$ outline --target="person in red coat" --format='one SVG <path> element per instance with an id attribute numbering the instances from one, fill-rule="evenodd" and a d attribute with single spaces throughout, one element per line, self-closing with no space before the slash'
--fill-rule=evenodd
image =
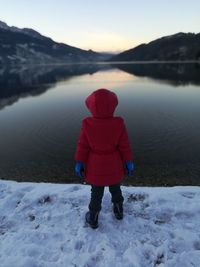
<path id="1" fill-rule="evenodd" d="M 127 131 L 123 118 L 119 117 L 114 117 L 113 114 L 118 103 L 118 99 L 116 94 L 106 89 L 98 89 L 88 96 L 85 102 L 87 107 L 91 111 L 92 116 L 83 119 L 76 151 L 75 156 L 76 163 L 75 167 L 75 171 L 81 178 L 85 178 L 86 182 L 91 185 L 91 199 L 89 205 L 89 212 L 86 213 L 86 222 L 93 228 L 98 228 L 98 215 L 101 209 L 101 204 L 105 186 L 109 186 L 109 190 L 112 196 L 113 208 L 114 213 L 117 219 L 123 219 L 123 203 L 124 199 L 121 190 L 120 185 L 126 173 L 130 176 L 132 175 L 134 167 L 132 150 L 129 141 Z"/>

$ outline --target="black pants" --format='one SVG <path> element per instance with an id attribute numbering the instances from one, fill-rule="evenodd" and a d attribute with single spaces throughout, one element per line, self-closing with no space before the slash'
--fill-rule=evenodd
<path id="1" fill-rule="evenodd" d="M 104 186 L 96 186 L 92 185 L 91 190 L 91 199 L 89 205 L 89 209 L 90 211 L 99 212 L 101 209 L 101 205 L 104 192 Z M 117 184 L 109 186 L 109 190 L 111 194 L 112 198 L 112 203 L 123 203 L 124 199 L 122 195 L 121 188 L 120 189 L 120 184 Z"/>

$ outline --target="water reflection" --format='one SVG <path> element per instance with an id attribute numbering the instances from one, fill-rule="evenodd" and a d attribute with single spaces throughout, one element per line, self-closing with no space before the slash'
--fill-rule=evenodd
<path id="1" fill-rule="evenodd" d="M 53 88 L 56 83 L 63 80 L 68 81 L 74 77 L 88 74 L 91 75 L 101 71 L 97 77 L 99 78 L 95 82 L 100 83 L 100 79 L 103 85 L 98 87 L 106 87 L 107 83 L 109 88 L 114 86 L 118 87 L 120 84 L 129 80 L 134 80 L 138 77 L 147 77 L 163 83 L 175 86 L 192 84 L 196 85 L 200 85 L 200 64 L 180 64 L 174 63 L 172 64 L 94 64 L 81 64 L 59 65 L 31 66 L 33 67 L 22 66 L 14 68 L 4 68 L 0 69 L 0 110 L 7 106 L 11 105 L 16 102 L 21 98 L 32 96 L 38 96 Z M 112 83 L 111 80 L 110 73 L 104 72 L 103 71 L 107 71 L 111 70 L 112 74 Z M 123 72 L 118 71 L 114 72 L 114 69 L 122 70 Z M 132 74 L 132 78 L 126 74 Z M 107 79 L 109 79 L 109 85 Z"/>
<path id="2" fill-rule="evenodd" d="M 109 65 L 85 64 L 73 64 L 69 65 L 44 65 L 46 66 L 38 65 L 30 67 L 26 66 L 20 66 L 13 68 L 4 68 L 0 69 L 0 109 L 3 109 L 6 105 L 11 105 L 16 102 L 21 98 L 29 96 L 37 96 L 45 92 L 54 86 L 56 82 L 63 80 L 69 80 L 73 77 L 88 74 L 92 75 L 93 74 L 100 70 L 107 69 Z"/>
<path id="3" fill-rule="evenodd" d="M 128 73 L 141 77 L 147 77 L 152 78 L 159 81 L 163 83 L 167 83 L 174 86 L 183 85 L 193 84 L 196 85 L 200 85 L 200 63 L 195 63 L 197 64 L 191 63 L 161 63 L 163 64 L 155 63 L 151 63 L 147 64 L 115 64 L 114 66 Z"/>
<path id="4" fill-rule="evenodd" d="M 178 64 L 167 66 L 154 64 L 146 66 L 140 64 L 115 66 L 107 64 L 91 65 L 44 66 L 27 68 L 4 69 L 0 71 L 0 127 L 1 131 L 0 146 L 0 178 L 11 179 L 22 181 L 79 182 L 74 173 L 74 154 L 82 118 L 89 115 L 84 103 L 85 98 L 95 89 L 102 87 L 108 88 L 116 92 L 119 98 L 119 104 L 115 114 L 125 118 L 129 132 L 130 139 L 134 149 L 136 166 L 137 166 L 134 179 L 127 180 L 128 183 L 140 185 L 160 185 L 191 184 L 196 185 L 200 184 L 200 144 L 199 140 L 200 132 L 199 118 L 200 114 L 200 93 L 199 86 L 198 65 L 187 64 L 182 67 Z M 179 85 L 179 91 L 174 85 Z"/>

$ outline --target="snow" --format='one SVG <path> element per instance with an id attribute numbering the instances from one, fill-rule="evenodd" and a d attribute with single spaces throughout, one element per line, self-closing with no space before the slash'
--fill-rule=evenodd
<path id="1" fill-rule="evenodd" d="M 41 62 L 39 63 L 45 62 L 49 61 L 48 60 L 52 62 L 53 58 L 49 55 L 42 52 L 37 51 L 33 48 L 30 48 L 28 44 L 17 44 L 16 47 L 16 53 L 15 57 L 20 61 L 18 62 L 25 63 L 29 62 L 27 63 L 33 64 L 36 62 Z"/>
<path id="2" fill-rule="evenodd" d="M 5 44 L 1 44 L 1 47 L 4 48 L 11 48 L 11 45 Z"/>
<path id="3" fill-rule="evenodd" d="M 4 29 L 5 30 L 9 29 L 9 27 L 5 22 L 1 21 L 0 22 L 0 29 Z"/>
<path id="4" fill-rule="evenodd" d="M 52 48 L 55 50 L 59 49 L 59 46 L 57 44 L 53 44 Z"/>
<path id="5" fill-rule="evenodd" d="M 42 38 L 46 38 L 41 35 L 41 34 L 34 30 L 29 28 L 23 28 L 23 29 L 13 26 L 11 26 L 11 27 L 6 24 L 5 22 L 1 21 L 0 22 L 0 29 L 9 30 L 13 32 L 17 32 L 26 34 L 35 38 L 44 39 Z"/>
<path id="6" fill-rule="evenodd" d="M 112 267 L 200 267 L 200 187 L 173 187 L 169 188 L 133 187 L 122 187 L 123 194 L 125 199 L 124 206 L 124 218 L 121 222 L 114 219 L 108 188 L 105 192 L 99 219 L 99 228 L 94 230 L 85 224 L 84 219 L 90 196 L 90 185 L 72 184 L 18 183 L 13 181 L 0 181 L 0 267 L 68 267 L 72 266 L 83 267 L 95 266 Z"/>
<path id="7" fill-rule="evenodd" d="M 22 29 L 12 26 L 13 27 L 8 26 L 5 22 L 1 21 L 0 22 L 0 29 L 9 30 L 13 32 L 22 32 Z"/>
<path id="8" fill-rule="evenodd" d="M 35 38 L 43 39 L 45 37 L 43 36 L 38 32 L 32 29 L 28 28 L 22 28 L 24 29 L 20 29 L 22 33 L 24 33 Z"/>
<path id="9" fill-rule="evenodd" d="M 166 36 L 165 36 L 160 39 L 172 39 L 176 37 L 182 37 L 186 35 L 186 34 L 182 32 L 178 32 L 178 33 Z"/>

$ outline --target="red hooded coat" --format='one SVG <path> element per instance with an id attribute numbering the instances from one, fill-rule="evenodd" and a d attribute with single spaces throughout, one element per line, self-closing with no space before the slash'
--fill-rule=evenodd
<path id="1" fill-rule="evenodd" d="M 118 102 L 116 94 L 106 89 L 98 89 L 91 94 L 86 100 L 86 105 L 92 114 L 92 117 L 88 117 L 83 120 L 76 152 L 75 157 L 75 161 L 80 161 L 85 163 L 85 172 L 86 182 L 93 185 L 104 186 L 108 186 L 113 184 L 120 183 L 123 179 L 125 174 L 124 163 L 127 160 L 132 160 L 132 153 L 128 138 L 127 131 L 123 119 L 120 117 L 113 117 L 113 114 Z"/>

